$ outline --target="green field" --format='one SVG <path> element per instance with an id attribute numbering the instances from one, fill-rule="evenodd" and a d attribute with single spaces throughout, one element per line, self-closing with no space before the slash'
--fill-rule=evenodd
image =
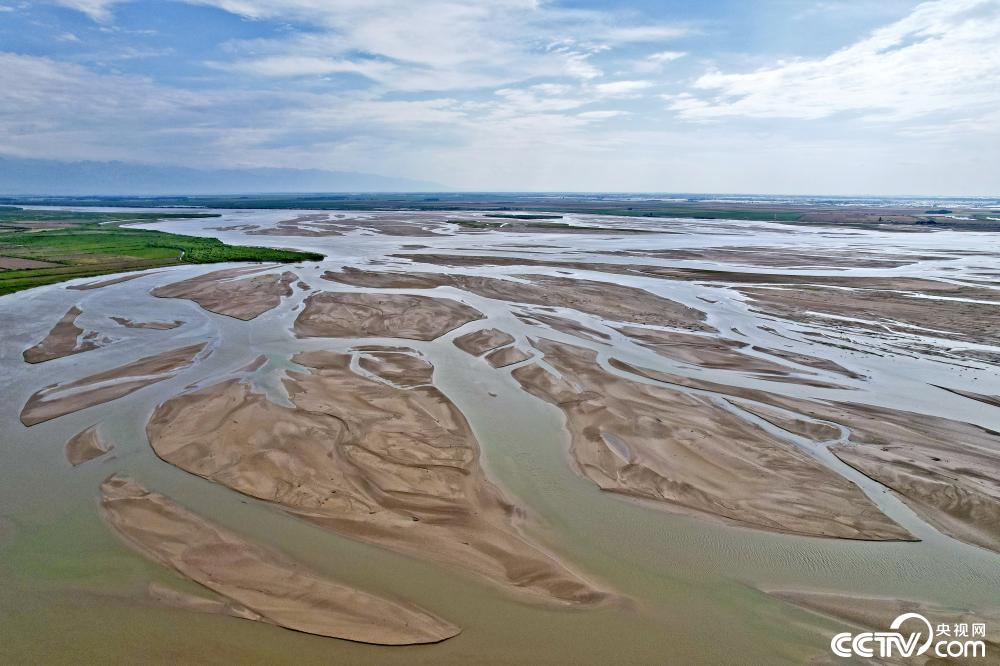
<path id="1" fill-rule="evenodd" d="M 4 208 L 0 210 L 0 225 L 18 230 L 0 233 L 0 259 L 46 262 L 46 266 L 0 270 L 0 295 L 34 287 L 77 278 L 174 265 L 225 262 L 289 262 L 322 260 L 323 254 L 259 247 L 232 246 L 213 238 L 201 238 L 121 226 L 124 222 L 149 221 L 174 217 L 205 217 L 205 215 L 176 215 L 117 213 L 70 213 L 59 211 L 57 216 L 40 215 L 58 211 L 33 211 Z M 37 228 L 38 223 L 50 223 L 54 221 L 71 223 L 60 228 Z"/>

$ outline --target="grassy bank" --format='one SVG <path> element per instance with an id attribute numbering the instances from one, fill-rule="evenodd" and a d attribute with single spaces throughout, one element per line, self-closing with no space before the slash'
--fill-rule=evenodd
<path id="1" fill-rule="evenodd" d="M 77 278 L 174 265 L 241 261 L 258 262 L 321 261 L 323 254 L 259 247 L 232 246 L 213 238 L 201 238 L 121 226 L 124 222 L 149 221 L 171 217 L 195 217 L 195 215 L 164 215 L 152 214 L 136 217 L 136 213 L 80 213 L 70 217 L 62 210 L 57 217 L 38 215 L 39 211 L 0 209 L 0 224 L 17 230 L 0 233 L 0 266 L 8 267 L 0 270 L 0 295 Z M 57 211 L 40 211 L 47 214 Z"/>

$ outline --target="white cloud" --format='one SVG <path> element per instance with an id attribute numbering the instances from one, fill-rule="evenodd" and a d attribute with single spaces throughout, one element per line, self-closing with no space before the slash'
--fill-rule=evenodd
<path id="1" fill-rule="evenodd" d="M 618 95 L 630 95 L 649 88 L 653 86 L 653 82 L 645 80 L 622 80 L 618 81 L 608 82 L 594 85 L 594 88 L 598 94 L 611 96 Z"/>
<path id="2" fill-rule="evenodd" d="M 667 63 L 681 58 L 688 54 L 684 52 L 678 51 L 661 51 L 652 54 L 647 57 L 649 61 L 657 63 Z"/>
<path id="3" fill-rule="evenodd" d="M 113 6 L 123 0 L 53 0 L 58 4 L 84 13 L 95 21 L 102 22 L 110 20 Z"/>
<path id="4" fill-rule="evenodd" d="M 714 71 L 697 78 L 691 93 L 672 99 L 670 108 L 686 119 L 703 120 L 735 117 L 818 119 L 844 112 L 860 112 L 870 119 L 898 121 L 936 113 L 949 113 L 961 108 L 963 113 L 994 108 L 1000 100 L 1000 0 L 941 0 L 920 4 L 911 14 L 826 57 L 817 59 L 798 59 L 741 75 Z"/>

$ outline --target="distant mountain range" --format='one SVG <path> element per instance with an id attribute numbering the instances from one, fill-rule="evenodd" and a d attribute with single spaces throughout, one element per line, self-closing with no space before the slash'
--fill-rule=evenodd
<path id="1" fill-rule="evenodd" d="M 121 162 L 80 161 L 74 162 L 0 156 L 0 195 L 118 195 L 237 194 L 330 192 L 437 192 L 451 189 L 438 183 L 355 172 L 280 168 L 221 169 L 201 169 L 172 166 L 159 166 Z"/>

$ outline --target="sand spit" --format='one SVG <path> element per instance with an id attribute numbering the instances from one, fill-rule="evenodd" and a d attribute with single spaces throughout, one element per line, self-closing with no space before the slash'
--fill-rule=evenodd
<path id="1" fill-rule="evenodd" d="M 786 247 L 775 247 L 757 246 L 734 248 L 712 248 L 653 250 L 629 250 L 608 252 L 609 255 L 644 257 L 671 260 L 690 260 L 737 264 L 758 267 L 795 268 L 895 268 L 910 265 L 919 261 L 952 258 L 938 255 L 898 256 L 886 256 L 879 253 L 854 249 L 847 251 L 826 250 L 821 252 L 793 251 Z"/>
<path id="2" fill-rule="evenodd" d="M 128 328 L 141 329 L 164 330 L 171 330 L 177 328 L 185 323 L 183 320 L 175 320 L 168 322 L 153 321 L 147 322 L 136 321 L 131 319 L 116 316 L 112 316 L 111 319 L 120 325 Z"/>
<path id="3" fill-rule="evenodd" d="M 610 320 L 702 331 L 715 331 L 704 322 L 705 314 L 701 311 L 641 289 L 607 282 L 540 275 L 521 275 L 511 276 L 521 281 L 488 277 L 451 274 L 428 274 L 346 270 L 340 273 L 326 273 L 324 278 L 356 286 L 380 288 L 428 288 L 448 286 L 471 292 L 485 298 L 543 306 L 569 308 Z"/>
<path id="4" fill-rule="evenodd" d="M 450 276 L 434 273 L 390 272 L 386 271 L 369 271 L 345 266 L 341 271 L 325 271 L 321 277 L 326 280 L 357 287 L 397 289 L 430 289 L 450 285 Z"/>
<path id="5" fill-rule="evenodd" d="M 358 365 L 364 370 L 399 387 L 406 388 L 432 384 L 433 365 L 429 362 L 415 350 L 406 348 L 380 350 L 368 350 L 359 353 Z"/>
<path id="6" fill-rule="evenodd" d="M 652 265 L 550 260 L 484 255 L 416 254 L 402 253 L 387 256 L 405 259 L 418 263 L 452 267 L 513 266 L 534 266 L 558 269 L 595 271 L 615 274 L 636 275 L 673 280 L 753 286 L 831 287 L 862 291 L 913 292 L 937 296 L 998 301 L 997 291 L 987 288 L 975 287 L 932 279 L 915 277 L 878 277 L 843 275 L 825 275 L 753 272 Z"/>
<path id="7" fill-rule="evenodd" d="M 992 406 L 1000 407 L 1000 396 L 990 395 L 986 395 L 969 391 L 965 391 L 957 389 L 948 388 L 934 384 L 936 387 L 954 394 Z"/>
<path id="8" fill-rule="evenodd" d="M 528 360 L 534 357 L 532 353 L 521 349 L 515 346 L 508 346 L 494 351 L 486 356 L 486 360 L 495 368 L 501 368 Z"/>
<path id="9" fill-rule="evenodd" d="M 163 271 L 154 271 L 150 272 L 140 272 L 130 273 L 120 277 L 104 280 L 97 281 L 76 285 L 70 285 L 65 288 L 72 290 L 91 290 L 113 285 L 129 281 L 142 277 L 158 274 Z"/>
<path id="10" fill-rule="evenodd" d="M 329 352 L 313 352 L 296 354 L 291 360 L 310 369 L 309 373 L 289 373 L 284 383 L 294 408 L 274 403 L 235 379 L 176 397 L 157 407 L 146 429 L 156 455 L 180 468 L 252 496 L 276 503 L 297 515 L 343 534 L 422 558 L 428 558 L 477 574 L 501 587 L 540 600 L 565 604 L 592 604 L 607 597 L 573 573 L 559 561 L 524 538 L 513 525 L 519 512 L 485 476 L 479 464 L 479 445 L 466 420 L 450 400 L 431 385 L 405 389 L 364 377 L 351 370 L 352 355 Z"/>
<path id="11" fill-rule="evenodd" d="M 857 329 L 869 333 L 891 333 L 914 332 L 931 336 L 990 345 L 995 344 L 1000 326 L 1000 308 L 997 304 L 937 298 L 915 297 L 907 293 L 888 289 L 832 289 L 816 287 L 781 288 L 755 288 L 741 287 L 740 292 L 749 297 L 752 308 L 767 314 L 798 322 L 804 322 L 827 328 Z M 990 296 L 995 303 L 1000 303 L 1000 299 L 995 291 Z M 920 291 L 921 294 L 933 296 L 939 292 Z"/>
<path id="12" fill-rule="evenodd" d="M 963 623 L 970 626 L 975 623 L 986 623 L 986 636 L 981 638 L 958 638 L 957 640 L 983 640 L 986 645 L 986 655 L 995 657 L 1000 650 L 996 628 L 1000 621 L 1000 614 L 994 609 L 974 610 L 933 606 L 921 602 L 879 597 L 860 597 L 853 595 L 820 592 L 778 590 L 766 592 L 771 596 L 817 614 L 856 626 L 867 631 L 888 631 L 892 621 L 901 614 L 914 611 L 927 618 L 935 629 L 942 624 L 952 626 Z M 972 664 L 979 663 L 996 663 L 981 658 L 940 660 L 934 657 L 932 649 L 922 657 L 918 657 L 913 660 L 893 660 L 887 663 L 929 664 L 946 663 Z M 954 636 L 940 636 L 934 640 L 955 640 Z M 906 624 L 906 629 L 916 631 L 918 626 Z M 921 641 L 926 640 L 926 636 L 922 636 Z"/>
<path id="13" fill-rule="evenodd" d="M 753 350 L 773 356 L 792 363 L 841 375 L 851 379 L 865 379 L 865 375 L 853 371 L 831 360 L 787 350 L 754 346 Z"/>
<path id="14" fill-rule="evenodd" d="M 466 323 L 485 317 L 481 312 L 454 299 L 393 294 L 320 292 L 305 299 L 305 307 L 295 320 L 294 331 L 298 337 L 394 337 L 418 340 L 432 340 Z"/>
<path id="15" fill-rule="evenodd" d="M 99 348 L 102 344 L 96 340 L 97 333 L 92 331 L 86 334 L 80 339 L 81 334 L 84 334 L 84 329 L 76 325 L 75 320 L 83 312 L 78 306 L 72 306 L 53 327 L 45 338 L 39 343 L 23 352 L 23 357 L 26 362 L 35 364 Z"/>
<path id="16" fill-rule="evenodd" d="M 67 459 L 74 467 L 105 454 L 114 447 L 105 442 L 98 431 L 98 427 L 93 425 L 77 434 L 67 442 L 65 449 Z"/>
<path id="17" fill-rule="evenodd" d="M 743 353 L 737 350 L 748 348 L 748 343 L 722 338 L 705 336 L 654 329 L 626 326 L 615 329 L 640 345 L 654 351 L 667 358 L 684 363 L 692 364 L 707 368 L 733 370 L 742 372 L 778 375 L 787 375 L 795 371 L 793 368 Z"/>
<path id="18" fill-rule="evenodd" d="M 147 386 L 167 379 L 176 371 L 190 365 L 206 343 L 200 343 L 146 357 L 117 368 L 85 377 L 67 384 L 52 385 L 38 391 L 31 396 L 21 411 L 20 420 L 26 426 L 30 426 L 125 396 Z"/>
<path id="19" fill-rule="evenodd" d="M 744 398 L 794 412 L 806 418 L 831 422 L 847 428 L 849 443 L 835 446 L 830 449 L 842 461 L 894 491 L 923 519 L 942 532 L 962 541 L 1000 552 L 1000 434 L 972 424 L 915 413 L 847 402 L 835 403 L 808 400 L 688 378 L 630 365 L 612 358 L 609 363 L 612 367 L 657 381 Z"/>
<path id="20" fill-rule="evenodd" d="M 727 399 L 730 403 L 754 415 L 775 426 L 793 434 L 818 442 L 825 442 L 839 439 L 842 433 L 841 429 L 831 424 L 812 420 L 793 415 L 781 410 L 755 403 L 736 399 Z"/>
<path id="21" fill-rule="evenodd" d="M 562 377 L 558 378 L 536 364 L 521 367 L 511 373 L 528 392 L 563 409 L 571 439 L 571 452 L 581 473 L 603 489 L 654 501 L 677 512 L 719 517 L 742 525 L 801 535 L 880 540 L 911 540 L 909 533 L 880 512 L 861 490 L 791 444 L 726 410 L 710 398 L 628 380 L 606 372 L 597 364 L 595 351 L 542 339 L 535 345 Z"/>
<path id="22" fill-rule="evenodd" d="M 519 312 L 515 315 L 523 322 L 529 324 L 540 324 L 548 326 L 554 330 L 573 336 L 584 338 L 594 342 L 605 343 L 610 342 L 611 336 L 568 318 L 536 311 Z"/>
<path id="23" fill-rule="evenodd" d="M 470 355 L 479 356 L 487 352 L 510 344 L 514 342 L 514 338 L 506 332 L 493 328 L 475 331 L 458 337 L 453 341 L 456 346 Z"/>
<path id="24" fill-rule="evenodd" d="M 151 492 L 130 479 L 111 477 L 101 485 L 101 510 L 109 525 L 134 548 L 146 556 L 251 611 L 265 621 L 291 629 L 317 635 L 383 645 L 406 645 L 438 642 L 458 634 L 459 628 L 414 605 L 391 601 L 323 577 L 275 552 L 257 546 L 185 509 L 163 495 Z"/>
<path id="25" fill-rule="evenodd" d="M 937 529 L 960 540 L 1000 552 L 1000 434 L 971 424 L 923 415 L 856 404 L 845 404 L 817 410 L 825 419 L 842 423 L 851 428 L 850 445 L 835 446 L 831 450 L 841 460 L 898 493 L 907 504 Z"/>
<path id="26" fill-rule="evenodd" d="M 224 598 L 216 599 L 211 599 L 179 591 L 157 583 L 150 583 L 147 588 L 147 596 L 159 606 L 167 606 L 184 610 L 212 614 L 216 614 L 256 621 L 267 621 L 260 615 L 241 605 Z"/>
<path id="27" fill-rule="evenodd" d="M 274 266 L 246 268 L 228 269 L 212 272 L 172 284 L 159 287 L 151 291 L 152 295 L 163 298 L 183 298 L 192 300 L 208 311 L 242 320 L 250 320 L 280 305 L 282 298 L 292 295 L 291 285 L 298 280 L 298 275 L 289 271 L 242 278 L 247 274 L 270 269 Z"/>

